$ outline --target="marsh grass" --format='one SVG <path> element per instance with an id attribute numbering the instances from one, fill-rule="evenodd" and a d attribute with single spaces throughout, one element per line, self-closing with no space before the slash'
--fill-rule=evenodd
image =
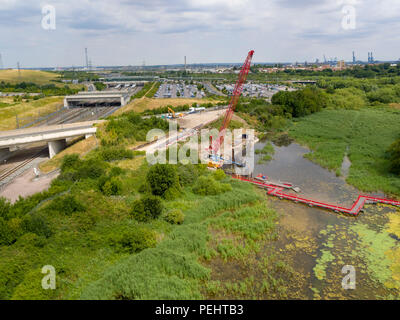
<path id="1" fill-rule="evenodd" d="M 363 191 L 381 191 L 391 194 L 400 195 L 400 178 L 389 173 L 389 162 L 386 155 L 386 150 L 398 137 L 400 130 L 400 111 L 392 108 L 383 107 L 379 108 L 365 108 L 358 110 L 326 110 L 301 119 L 293 123 L 289 131 L 290 135 L 299 142 L 308 146 L 312 151 L 306 157 L 328 169 L 339 172 L 348 146 L 348 156 L 351 162 L 351 166 L 346 181 Z"/>

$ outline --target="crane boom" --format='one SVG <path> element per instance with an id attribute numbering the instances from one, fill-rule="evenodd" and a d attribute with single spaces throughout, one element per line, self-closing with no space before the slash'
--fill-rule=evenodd
<path id="1" fill-rule="evenodd" d="M 219 131 L 218 138 L 214 140 L 212 147 L 212 152 L 215 156 L 224 140 L 226 130 L 229 125 L 235 109 L 238 102 L 243 89 L 243 86 L 247 78 L 250 69 L 251 63 L 252 58 L 255 50 L 250 50 L 248 55 L 243 65 L 239 74 L 238 80 L 235 86 L 232 97 L 223 121 Z"/>

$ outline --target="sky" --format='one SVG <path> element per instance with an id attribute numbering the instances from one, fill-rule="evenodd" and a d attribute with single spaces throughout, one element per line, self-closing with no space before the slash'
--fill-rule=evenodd
<path id="1" fill-rule="evenodd" d="M 188 63 L 235 63 L 244 61 L 249 50 L 255 50 L 254 62 L 313 62 L 318 58 L 321 62 L 325 53 L 327 59 L 336 57 L 348 61 L 352 60 L 352 51 L 355 51 L 357 59 L 365 61 L 370 50 L 374 53 L 374 58 L 380 60 L 396 60 L 400 58 L 400 0 L 394 0 L 106 0 L 0 0 L 0 52 L 4 67 L 16 67 L 18 60 L 22 67 L 56 67 L 85 65 L 85 46 L 93 66 L 131 65 L 153 65 L 182 64 L 186 55 Z M 49 15 L 48 6 L 54 13 Z"/>

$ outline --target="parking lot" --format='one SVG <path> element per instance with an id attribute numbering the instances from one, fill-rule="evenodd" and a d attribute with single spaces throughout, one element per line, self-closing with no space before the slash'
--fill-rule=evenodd
<path id="1" fill-rule="evenodd" d="M 246 83 L 243 87 L 242 95 L 248 97 L 265 98 L 270 99 L 272 96 L 280 91 L 292 91 L 296 89 L 284 85 L 262 84 Z M 227 94 L 231 95 L 234 89 L 235 85 L 233 84 L 226 84 L 222 85 L 215 85 L 218 89 Z"/>
<path id="2" fill-rule="evenodd" d="M 189 84 L 187 85 L 183 82 L 175 83 L 163 82 L 160 87 L 156 94 L 153 96 L 156 98 L 201 98 L 205 97 L 205 92 L 202 90 L 198 90 L 197 85 L 193 85 Z"/>

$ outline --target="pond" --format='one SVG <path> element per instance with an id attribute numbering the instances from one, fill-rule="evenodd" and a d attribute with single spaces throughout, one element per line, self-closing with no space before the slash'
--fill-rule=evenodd
<path id="1" fill-rule="evenodd" d="M 293 277 L 287 281 L 288 298 L 317 299 L 374 299 L 400 297 L 400 241 L 398 241 L 400 234 L 400 209 L 382 205 L 377 206 L 371 205 L 365 207 L 365 211 L 357 217 L 350 217 L 329 211 L 294 203 L 269 196 L 270 203 L 279 213 L 278 240 L 271 245 L 267 245 L 264 249 L 279 252 L 282 259 L 293 268 Z M 274 180 L 288 181 L 301 188 L 299 195 L 316 200 L 350 207 L 361 192 L 346 183 L 344 178 L 337 177 L 335 173 L 323 168 L 304 157 L 309 150 L 295 143 L 284 146 L 273 145 L 275 153 L 269 162 L 262 164 L 258 161 L 263 155 L 256 155 L 254 175 L 263 174 Z M 356 290 L 346 290 L 341 286 L 346 273 L 342 273 L 342 268 L 349 265 L 355 268 Z M 268 141 L 256 143 L 256 149 L 262 149 Z M 378 192 L 376 196 L 384 196 Z"/>

